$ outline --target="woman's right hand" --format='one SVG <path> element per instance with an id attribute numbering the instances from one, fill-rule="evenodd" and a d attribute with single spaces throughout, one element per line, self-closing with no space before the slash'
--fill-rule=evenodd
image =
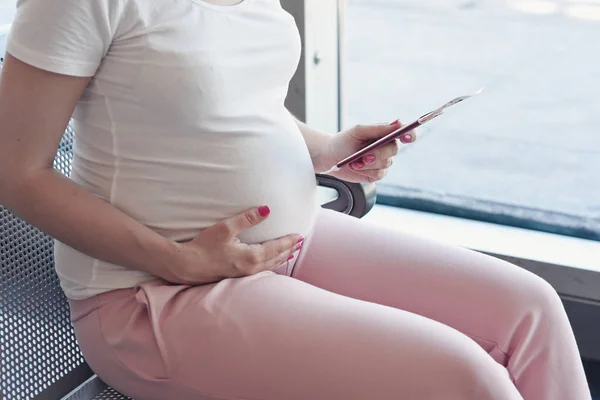
<path id="1" fill-rule="evenodd" d="M 88 86 L 91 79 L 54 73 L 34 67 L 15 58 L 7 53 L 0 77 L 0 195 L 0 203 L 26 221 L 68 246 L 93 258 L 130 269 L 145 272 L 173 283 L 196 284 L 215 282 L 224 278 L 244 276 L 275 268 L 286 261 L 301 241 L 300 235 L 292 235 L 258 245 L 244 245 L 236 237 L 239 233 L 260 223 L 268 217 L 268 208 L 254 209 L 221 222 L 205 230 L 190 242 L 182 244 L 165 237 L 54 170 L 52 162 L 66 127 L 77 103 Z"/>
<path id="2" fill-rule="evenodd" d="M 244 244 L 236 237 L 242 232 L 259 224 L 268 218 L 270 211 L 268 207 L 264 206 L 249 210 L 220 222 L 206 229 L 191 241 L 177 244 L 177 262 L 169 265 L 169 269 L 162 278 L 172 283 L 193 285 L 215 282 L 223 279 L 247 276 L 274 269 L 293 258 L 293 253 L 301 248 L 304 239 L 299 235 L 289 235 L 259 244 Z"/>

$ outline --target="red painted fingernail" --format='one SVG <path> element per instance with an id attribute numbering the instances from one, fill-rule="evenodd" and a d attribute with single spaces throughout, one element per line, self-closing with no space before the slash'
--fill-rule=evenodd
<path id="1" fill-rule="evenodd" d="M 269 207 L 267 206 L 262 206 L 258 208 L 259 215 L 264 218 L 265 217 L 267 217 L 270 213 L 271 211 Z"/>
<path id="2" fill-rule="evenodd" d="M 360 162 L 355 162 L 353 165 L 354 168 L 356 169 L 360 169 L 364 168 L 365 164 L 364 163 L 359 161 Z"/>
<path id="3" fill-rule="evenodd" d="M 374 162 L 375 160 L 375 156 L 371 155 L 369 155 L 364 158 L 364 162 L 367 164 L 370 164 Z"/>
<path id="4" fill-rule="evenodd" d="M 303 242 L 305 239 L 306 238 L 302 237 L 298 240 L 297 244 L 298 242 L 298 244 Z"/>
<path id="5" fill-rule="evenodd" d="M 287 260 L 288 261 L 292 260 L 294 257 L 293 253 L 292 255 L 289 256 Z"/>
<path id="6" fill-rule="evenodd" d="M 390 122 L 390 126 L 398 125 L 400 122 L 399 120 L 396 120 L 391 123 Z"/>
<path id="7" fill-rule="evenodd" d="M 303 246 L 302 245 L 298 245 L 296 248 L 296 252 L 297 251 L 301 250 Z"/>
<path id="8" fill-rule="evenodd" d="M 404 143 L 410 143 L 412 140 L 412 136 L 410 135 L 407 135 L 403 136 L 401 141 Z"/>

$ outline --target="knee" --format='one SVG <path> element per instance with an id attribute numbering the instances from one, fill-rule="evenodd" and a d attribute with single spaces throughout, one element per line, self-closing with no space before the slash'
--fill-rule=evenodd
<path id="1" fill-rule="evenodd" d="M 551 319 L 562 318 L 566 316 L 563 304 L 557 292 L 548 282 L 534 274 L 530 273 L 528 278 L 522 284 L 522 289 L 520 295 L 517 300 L 522 311 L 525 311 L 536 316 L 540 319 Z"/>

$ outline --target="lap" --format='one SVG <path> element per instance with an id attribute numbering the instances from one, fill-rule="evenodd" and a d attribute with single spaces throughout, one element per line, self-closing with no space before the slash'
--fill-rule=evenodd
<path id="1" fill-rule="evenodd" d="M 472 388 L 478 384 L 468 380 L 487 379 L 494 383 L 480 386 L 494 391 L 495 395 L 479 393 L 477 399 L 518 398 L 505 370 L 485 352 L 491 353 L 497 361 L 503 362 L 503 340 L 509 336 L 501 329 L 504 322 L 515 318 L 527 296 L 540 290 L 540 279 L 512 265 L 472 252 L 389 231 L 353 218 L 323 210 L 293 269 L 292 278 L 268 272 L 245 278 L 225 280 L 216 284 L 196 287 L 169 285 L 159 281 L 145 283 L 127 295 L 119 295 L 74 323 L 78 338 L 87 360 L 95 371 L 112 385 L 135 398 L 222 399 L 331 399 L 397 398 L 400 392 L 405 399 L 440 398 L 456 392 L 461 399 L 461 388 Z"/>
<path id="2" fill-rule="evenodd" d="M 138 398 L 307 399 L 331 399 L 396 398 L 398 393 L 404 393 L 406 399 L 435 398 L 464 383 L 460 372 L 496 368 L 487 354 L 469 338 L 451 328 L 426 318 L 404 311 L 339 295 L 291 278 L 266 272 L 252 277 L 223 281 L 214 285 L 187 287 L 167 285 L 158 281 L 142 284 L 134 293 L 104 305 L 75 323 L 84 353 L 97 373 L 118 389 Z M 499 365 L 491 375 L 507 378 Z M 437 385 L 431 385 L 431 376 L 436 376 Z"/>
<path id="3" fill-rule="evenodd" d="M 320 214 L 311 236 L 306 240 L 304 248 L 293 270 L 293 277 L 324 289 L 350 297 L 389 306 L 427 317 L 453 327 L 473 338 L 500 362 L 504 362 L 510 343 L 502 343 L 509 338 L 499 327 L 510 326 L 512 321 L 522 319 L 528 310 L 525 306 L 547 301 L 554 302 L 559 299 L 550 285 L 530 272 L 511 264 L 480 253 L 383 228 L 365 221 L 324 210 Z"/>

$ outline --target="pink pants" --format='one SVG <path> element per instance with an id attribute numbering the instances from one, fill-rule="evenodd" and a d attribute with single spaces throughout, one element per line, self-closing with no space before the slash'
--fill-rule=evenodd
<path id="1" fill-rule="evenodd" d="M 72 301 L 72 315 L 79 344 L 92 369 L 111 386 L 137 400 L 237 399 L 242 400 L 387 400 L 587 400 L 591 398 L 575 341 L 563 307 L 555 291 L 545 281 L 518 267 L 477 253 L 396 233 L 338 213 L 323 210 L 292 271 L 284 266 L 290 276 L 269 272 L 198 287 L 172 285 L 159 281 L 147 282 L 135 288 L 111 292 L 86 300 Z"/>

